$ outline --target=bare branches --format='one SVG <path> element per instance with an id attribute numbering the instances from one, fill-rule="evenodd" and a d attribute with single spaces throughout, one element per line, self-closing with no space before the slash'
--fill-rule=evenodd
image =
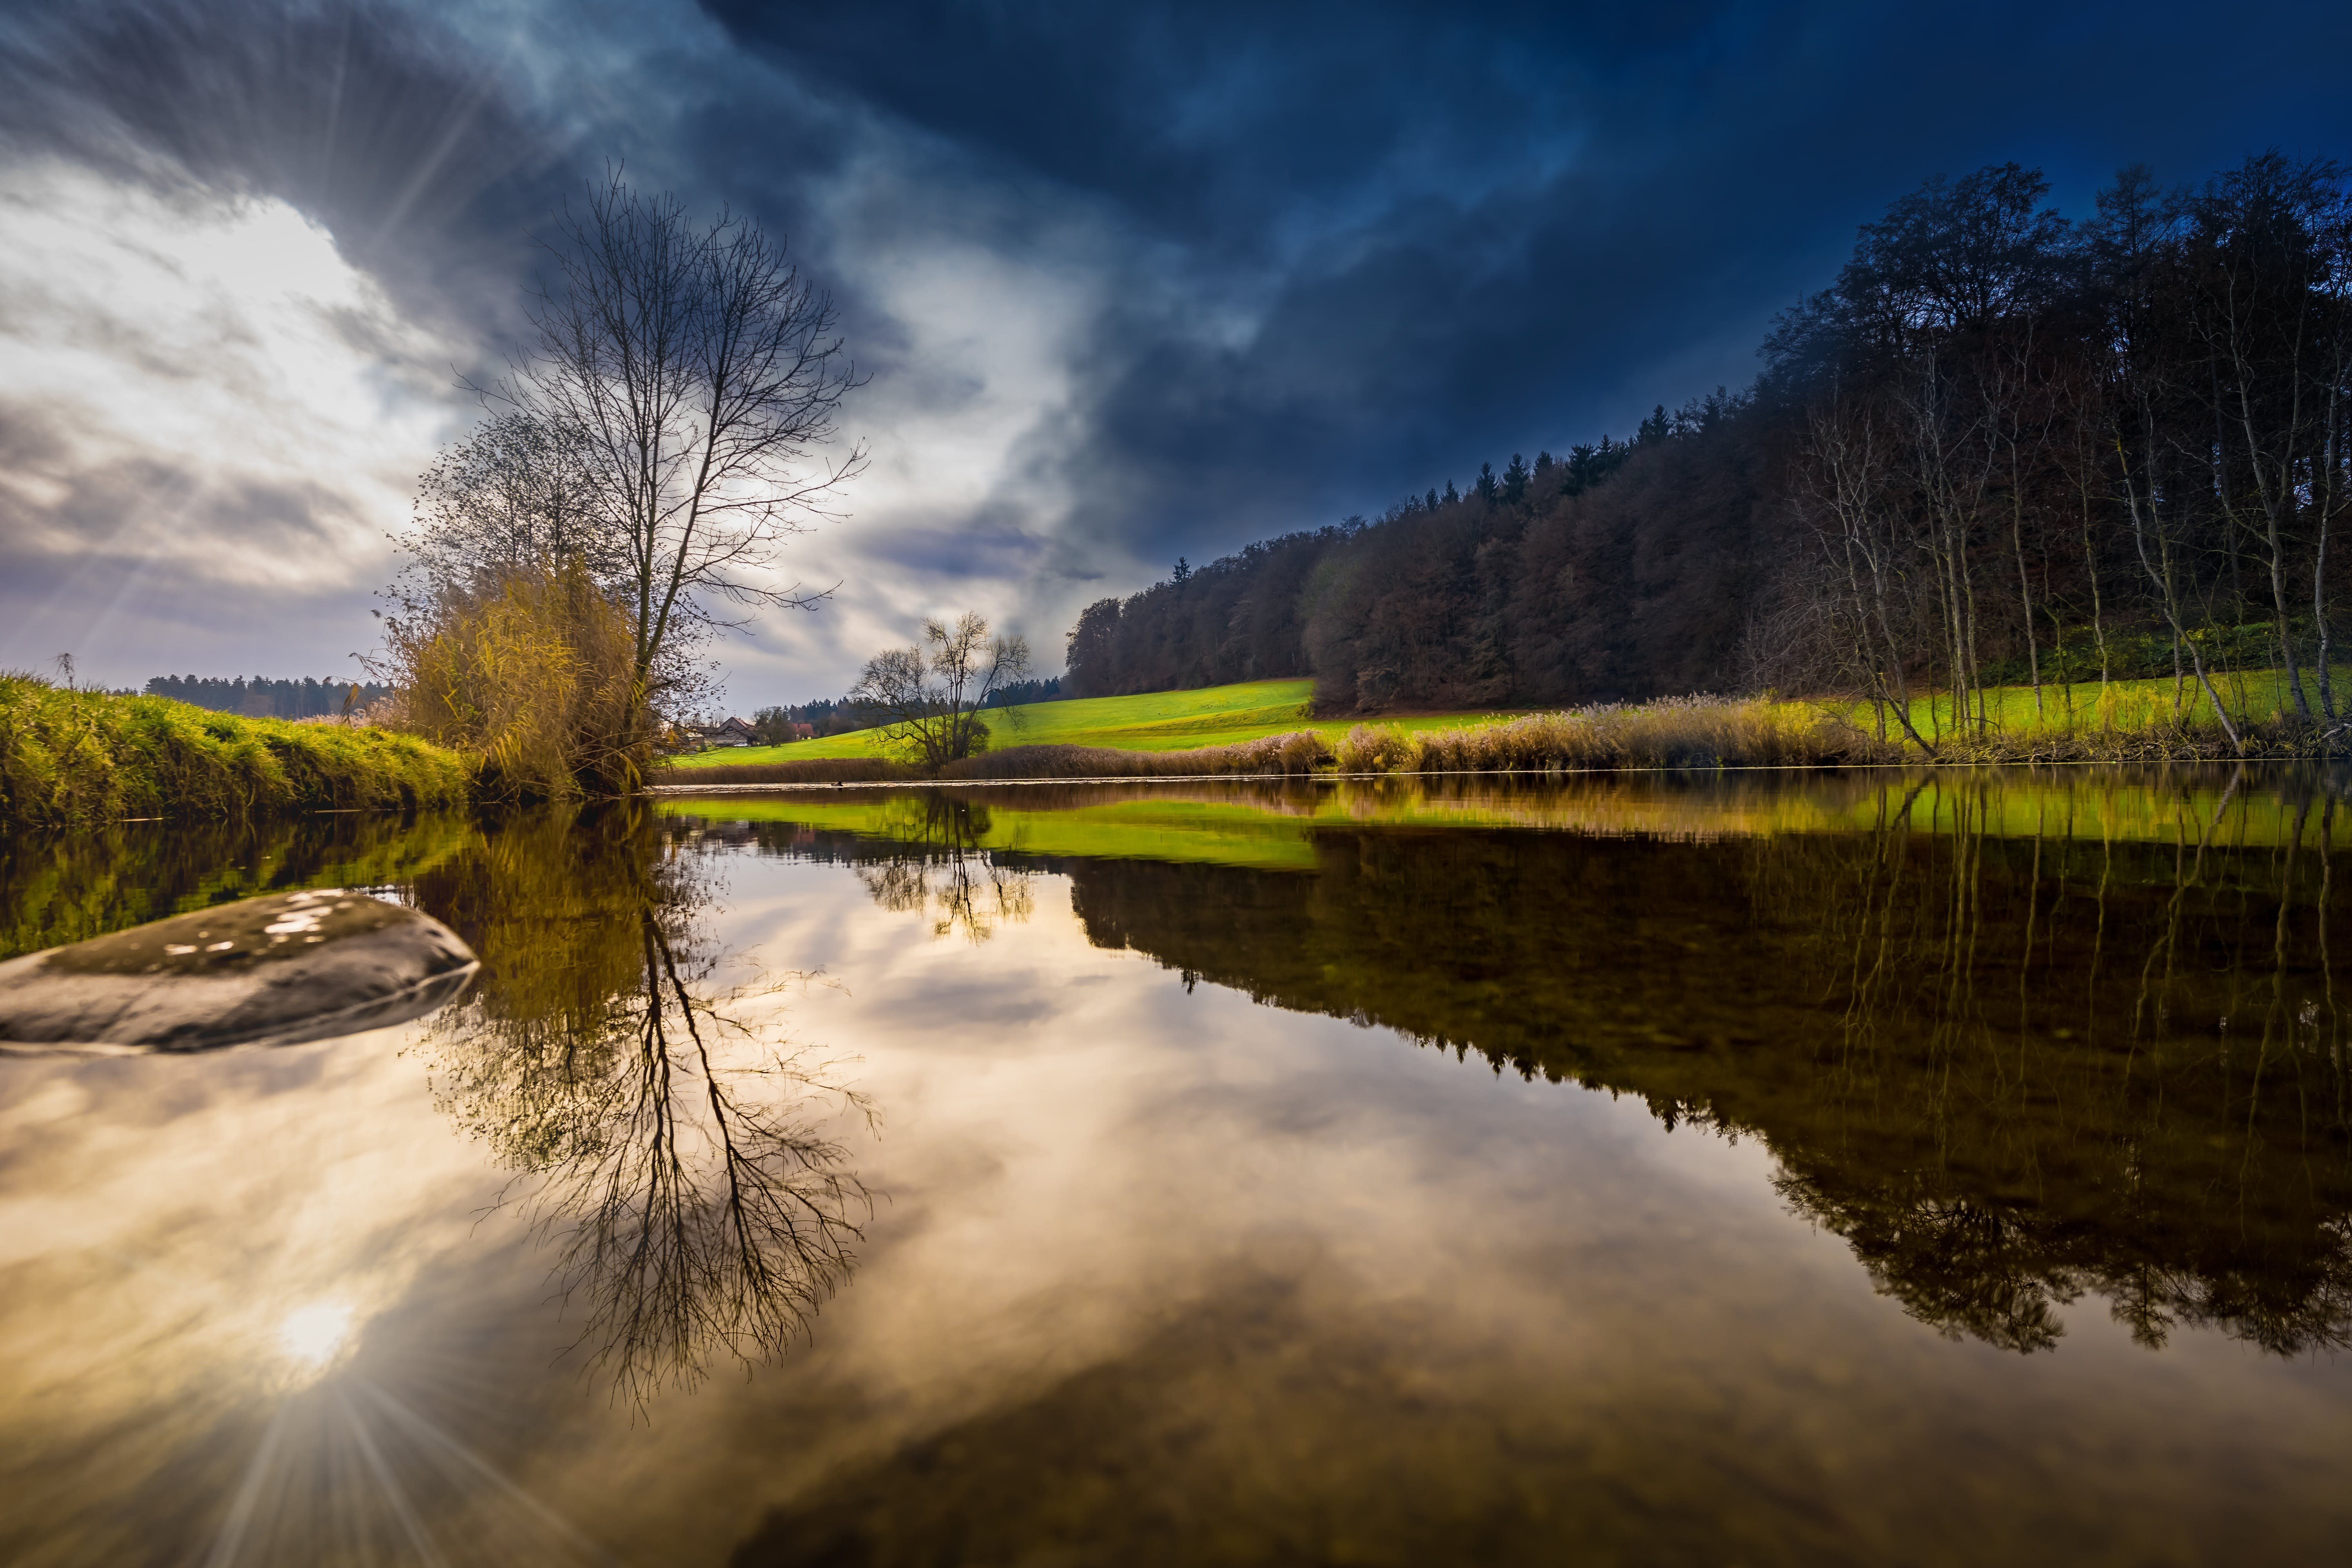
<path id="1" fill-rule="evenodd" d="M 614 1057 L 617 1070 L 598 1085 L 607 1118 L 572 1159 L 552 1167 L 531 1201 L 541 1230 L 562 1237 L 554 1272 L 561 1293 L 587 1300 L 583 1339 L 622 1389 L 641 1401 L 668 1379 L 688 1386 L 706 1376 L 714 1352 L 751 1364 L 781 1357 L 852 1268 L 866 1192 L 845 1165 L 845 1151 L 801 1111 L 810 1090 L 861 1101 L 765 1044 L 688 978 L 663 925 L 650 908 L 640 916 L 645 972 L 628 1042 Z"/>
<path id="2" fill-rule="evenodd" d="M 414 526 L 393 541 L 411 560 L 388 596 L 404 612 L 411 613 L 448 584 L 467 584 L 499 574 L 576 561 L 603 586 L 616 583 L 621 562 L 595 509 L 583 454 L 571 433 L 510 410 L 491 415 L 471 433 L 446 448 L 421 478 L 413 508 Z"/>
<path id="3" fill-rule="evenodd" d="M 2190 679 L 2234 742 L 2250 718 L 2246 694 L 2214 670 L 2278 668 L 2283 706 L 2304 721 L 2334 715 L 2333 617 L 2342 574 L 2331 532 L 2352 494 L 2352 171 L 2265 153 L 2196 192 L 2166 196 L 2144 169 L 2125 170 L 2079 228 L 2038 209 L 2040 176 L 2008 166 L 1926 186 L 1869 227 L 1836 289 L 1785 320 L 1772 347 L 1780 385 L 1795 395 L 1794 513 L 1812 522 L 1814 585 L 1783 597 L 1821 605 L 1805 635 L 1837 645 L 1849 685 L 1891 700 L 1905 671 L 1942 685 L 1956 721 L 1979 731 L 1998 721 L 1988 687 L 2030 681 L 2039 719 L 2053 675 L 2070 713 L 2082 653 L 2068 648 L 2069 626 L 2086 626 L 2100 682 L 2171 664 L 2176 710 L 2189 703 Z M 2317 714 L 2305 690 L 2306 670 L 2318 676 Z"/>
<path id="4" fill-rule="evenodd" d="M 447 913 L 483 933 L 492 969 L 473 998 L 440 1016 L 425 1039 L 436 1066 L 436 1097 L 516 1174 L 509 1194 L 551 1250 L 554 1289 L 582 1311 L 579 1343 L 620 1393 L 640 1402 L 666 1383 L 692 1386 L 727 1358 L 751 1365 L 781 1356 L 851 1271 L 869 1201 L 831 1126 L 872 1115 L 866 1100 L 757 1015 L 758 998 L 713 987 L 718 957 L 696 927 L 706 889 L 690 857 L 663 856 L 642 827 L 542 819 L 519 830 L 520 845 L 492 845 L 477 879 L 431 892 Z"/>
<path id="5" fill-rule="evenodd" d="M 485 396 L 552 432 L 575 454 L 635 627 L 641 700 L 651 700 L 662 654 L 692 628 L 728 626 L 718 601 L 751 608 L 813 607 L 832 592 L 773 584 L 767 575 L 783 540 L 832 512 L 841 487 L 865 466 L 861 447 L 829 458 L 841 398 L 860 382 L 844 350 L 830 299 L 798 273 L 780 244 L 727 211 L 698 228 L 676 196 L 640 195 L 615 172 L 558 217 L 545 247 L 553 271 L 530 310 L 535 339 Z"/>
<path id="6" fill-rule="evenodd" d="M 989 940 L 1001 923 L 1026 921 L 1034 909 L 1031 872 L 1002 863 L 979 846 L 991 826 L 987 808 L 970 801 L 927 791 L 920 798 L 893 800 L 884 808 L 880 828 L 894 847 L 887 858 L 860 866 L 856 873 L 879 907 L 899 913 L 930 913 L 933 938 L 944 938 L 960 931 L 975 946 Z"/>
<path id="7" fill-rule="evenodd" d="M 848 700 L 873 712 L 886 731 L 886 739 L 909 752 L 915 760 L 934 773 L 952 763 L 985 752 L 992 732 L 979 715 L 995 690 L 1026 675 L 1029 647 L 1022 637 L 992 637 L 985 618 L 969 611 L 951 624 L 927 619 L 924 646 L 888 650 L 868 660 Z"/>

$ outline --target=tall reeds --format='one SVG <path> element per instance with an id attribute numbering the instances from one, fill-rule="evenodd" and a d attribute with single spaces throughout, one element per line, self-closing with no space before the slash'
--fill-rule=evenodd
<path id="1" fill-rule="evenodd" d="M 1140 752 L 1064 744 L 1015 747 L 970 759 L 949 769 L 943 776 L 949 779 L 1143 777 L 1241 775 L 1306 775 L 1328 768 L 1333 753 L 1325 738 L 1313 731 L 1300 731 L 1229 744 L 1177 751 Z"/>
<path id="2" fill-rule="evenodd" d="M 1471 728 L 1412 732 L 1391 727 L 1358 725 L 1340 740 L 1335 754 L 1339 772 L 1351 773 L 1422 773 L 1846 765 L 1899 761 L 1899 748 L 1875 739 L 1837 716 L 1769 701 L 1688 697 L 1635 705 L 1610 704 L 1524 717 Z"/>
<path id="3" fill-rule="evenodd" d="M 1308 730 L 1225 745 L 1161 752 L 1059 744 L 1013 747 L 949 763 L 936 775 L 888 758 L 840 758 L 740 765 L 705 765 L 661 770 L 651 781 L 658 786 L 683 789 L 715 788 L 748 784 L 951 782 L 1003 779 L 1070 779 L 1283 774 L 1302 776 L 1328 769 L 1334 753 L 1323 737 Z"/>
<path id="4" fill-rule="evenodd" d="M 1901 761 L 1899 748 L 1874 739 L 1837 716 L 1766 701 L 1689 698 L 1640 705 L 1606 705 L 1454 730 L 1412 731 L 1391 726 L 1357 725 L 1334 743 L 1319 731 L 1305 730 L 1226 745 L 1176 751 L 1142 752 L 1071 745 L 1015 746 L 951 764 L 939 780 L 1112 778 L 1339 773 L 1438 773 L 1759 766 L 1834 766 Z M 913 772 L 877 758 L 675 769 L 656 782 L 677 787 L 720 787 L 729 784 L 912 781 Z"/>

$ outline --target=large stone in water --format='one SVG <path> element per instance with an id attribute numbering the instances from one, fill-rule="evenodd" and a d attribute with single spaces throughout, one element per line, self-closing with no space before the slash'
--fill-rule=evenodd
<path id="1" fill-rule="evenodd" d="M 475 955 L 454 932 L 420 912 L 360 892 L 311 889 L 217 906 L 0 963 L 0 1048 L 189 1051 L 247 1044 L 285 1045 L 356 1032 L 418 1017 L 458 995 L 479 968 Z"/>

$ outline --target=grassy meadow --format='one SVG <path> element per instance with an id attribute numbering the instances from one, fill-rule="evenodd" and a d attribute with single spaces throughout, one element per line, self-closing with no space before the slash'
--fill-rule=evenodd
<path id="1" fill-rule="evenodd" d="M 1311 681 L 1297 679 L 1029 705 L 991 715 L 992 752 L 949 771 L 952 778 L 1191 774 L 1255 772 L 1430 773 L 1889 764 L 1932 760 L 1867 702 L 1693 697 L 1538 713 L 1486 710 L 1412 715 L 1370 721 L 1311 716 Z M 1948 694 L 1922 695 L 1911 703 L 1912 722 L 1940 762 L 2147 762 L 2236 757 L 2200 684 L 2164 679 L 1990 688 L 1980 695 L 1989 724 L 1958 723 Z M 782 746 L 721 750 L 676 760 L 673 788 L 694 782 L 886 782 L 915 775 L 887 760 L 879 731 L 866 731 Z M 2296 721 L 2282 673 L 2262 670 L 2215 676 L 2214 683 L 2252 757 L 2291 758 L 2326 754 L 2335 744 L 2317 726 Z M 2352 670 L 2335 676 L 2336 691 L 2352 697 Z M 1265 748 L 1277 737 L 1287 742 L 1279 763 Z"/>
<path id="2" fill-rule="evenodd" d="M 82 826 L 127 818 L 231 818 L 288 811 L 427 808 L 463 805 L 468 798 L 472 765 L 457 752 L 379 729 L 234 716 L 158 697 L 126 696 L 64 689 L 29 675 L 0 675 L 0 825 Z"/>
<path id="3" fill-rule="evenodd" d="M 992 710 L 987 715 L 992 751 L 1032 746 L 1069 746 L 1152 752 L 1225 746 L 1306 730 L 1335 742 L 1355 724 L 1354 719 L 1316 720 L 1308 714 L 1313 682 L 1300 678 L 1120 697 L 1068 700 Z M 707 752 L 677 759 L 676 767 L 737 766 L 840 758 L 871 758 L 882 754 L 878 731 L 863 731 L 784 745 Z M 1407 733 L 1449 728 L 1507 717 L 1501 713 L 1469 712 L 1406 717 L 1382 722 Z"/>

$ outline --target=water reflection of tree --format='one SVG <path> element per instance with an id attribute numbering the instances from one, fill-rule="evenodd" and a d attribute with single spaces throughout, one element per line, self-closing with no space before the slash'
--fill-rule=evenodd
<path id="1" fill-rule="evenodd" d="M 820 1064 L 755 1021 L 760 997 L 716 985 L 719 956 L 695 922 L 709 896 L 710 860 L 665 846 L 644 814 L 616 809 L 590 816 L 537 816 L 490 832 L 482 853 L 419 882 L 419 903 L 463 932 L 484 960 L 484 982 L 471 999 L 437 1019 L 427 1037 L 438 1102 L 492 1149 L 521 1184 L 509 1194 L 555 1249 L 554 1279 L 566 1300 L 585 1305 L 581 1342 L 620 1389 L 641 1399 L 664 1382 L 698 1383 L 718 1355 L 752 1363 L 780 1356 L 850 1272 L 867 1198 L 825 1122 L 867 1108 Z"/>
<path id="2" fill-rule="evenodd" d="M 2347 929 L 2332 866 L 2337 806 L 2317 778 L 2231 785 L 2227 776 L 2117 788 L 2114 802 L 1990 781 L 1887 791 L 1878 820 L 1856 834 L 1799 833 L 1699 845 L 1552 835 L 1324 833 L 1315 877 L 1126 862 L 1073 862 L 1073 901 L 1092 937 L 1284 1005 L 1373 1020 L 1520 1070 L 1641 1096 L 1662 1120 L 1765 1138 L 1791 1205 L 1848 1241 L 1883 1290 L 1939 1331 L 2028 1352 L 2057 1342 L 2065 1304 L 2095 1292 L 2147 1345 L 2185 1325 L 2215 1328 L 2282 1353 L 2352 1342 L 2352 1093 L 2330 946 Z M 2103 834 L 2096 806 L 2178 823 L 2168 842 Z"/>
<path id="3" fill-rule="evenodd" d="M 975 944 L 988 940 L 1001 923 L 1027 921 L 1033 909 L 1032 872 L 1007 863 L 979 847 L 992 826 L 987 808 L 967 800 L 928 790 L 918 795 L 893 798 L 883 809 L 877 829 L 887 845 L 856 867 L 856 874 L 878 905 L 893 912 L 929 914 L 935 938 L 961 932 Z"/>
<path id="4" fill-rule="evenodd" d="M 1883 1289 L 1938 1329 L 2029 1352 L 2057 1342 L 2060 1307 L 2095 1290 L 2143 1345 L 2161 1345 L 2177 1324 L 2220 1328 L 2281 1353 L 2352 1343 L 2352 1247 L 2347 1247 L 2344 1042 L 2327 942 L 2335 804 L 2307 775 L 2284 783 L 2284 832 L 2259 851 L 2226 844 L 2243 774 L 2180 805 L 2172 843 L 2126 847 L 2044 819 L 2029 834 L 1994 832 L 1995 789 L 1958 792 L 1948 833 L 1916 840 L 1901 828 L 1813 851 L 1810 860 L 1837 859 L 1849 898 L 1813 899 L 1828 922 L 1822 953 L 1848 973 L 1841 1032 L 1824 1059 L 1823 1098 L 1871 1105 L 1877 1123 L 1909 1121 L 1914 1157 L 1892 1168 L 1827 1149 L 1820 1137 L 1776 1139 L 1785 1197 L 1853 1244 Z M 1785 855 L 1757 887 L 1759 902 L 1803 895 Z"/>

